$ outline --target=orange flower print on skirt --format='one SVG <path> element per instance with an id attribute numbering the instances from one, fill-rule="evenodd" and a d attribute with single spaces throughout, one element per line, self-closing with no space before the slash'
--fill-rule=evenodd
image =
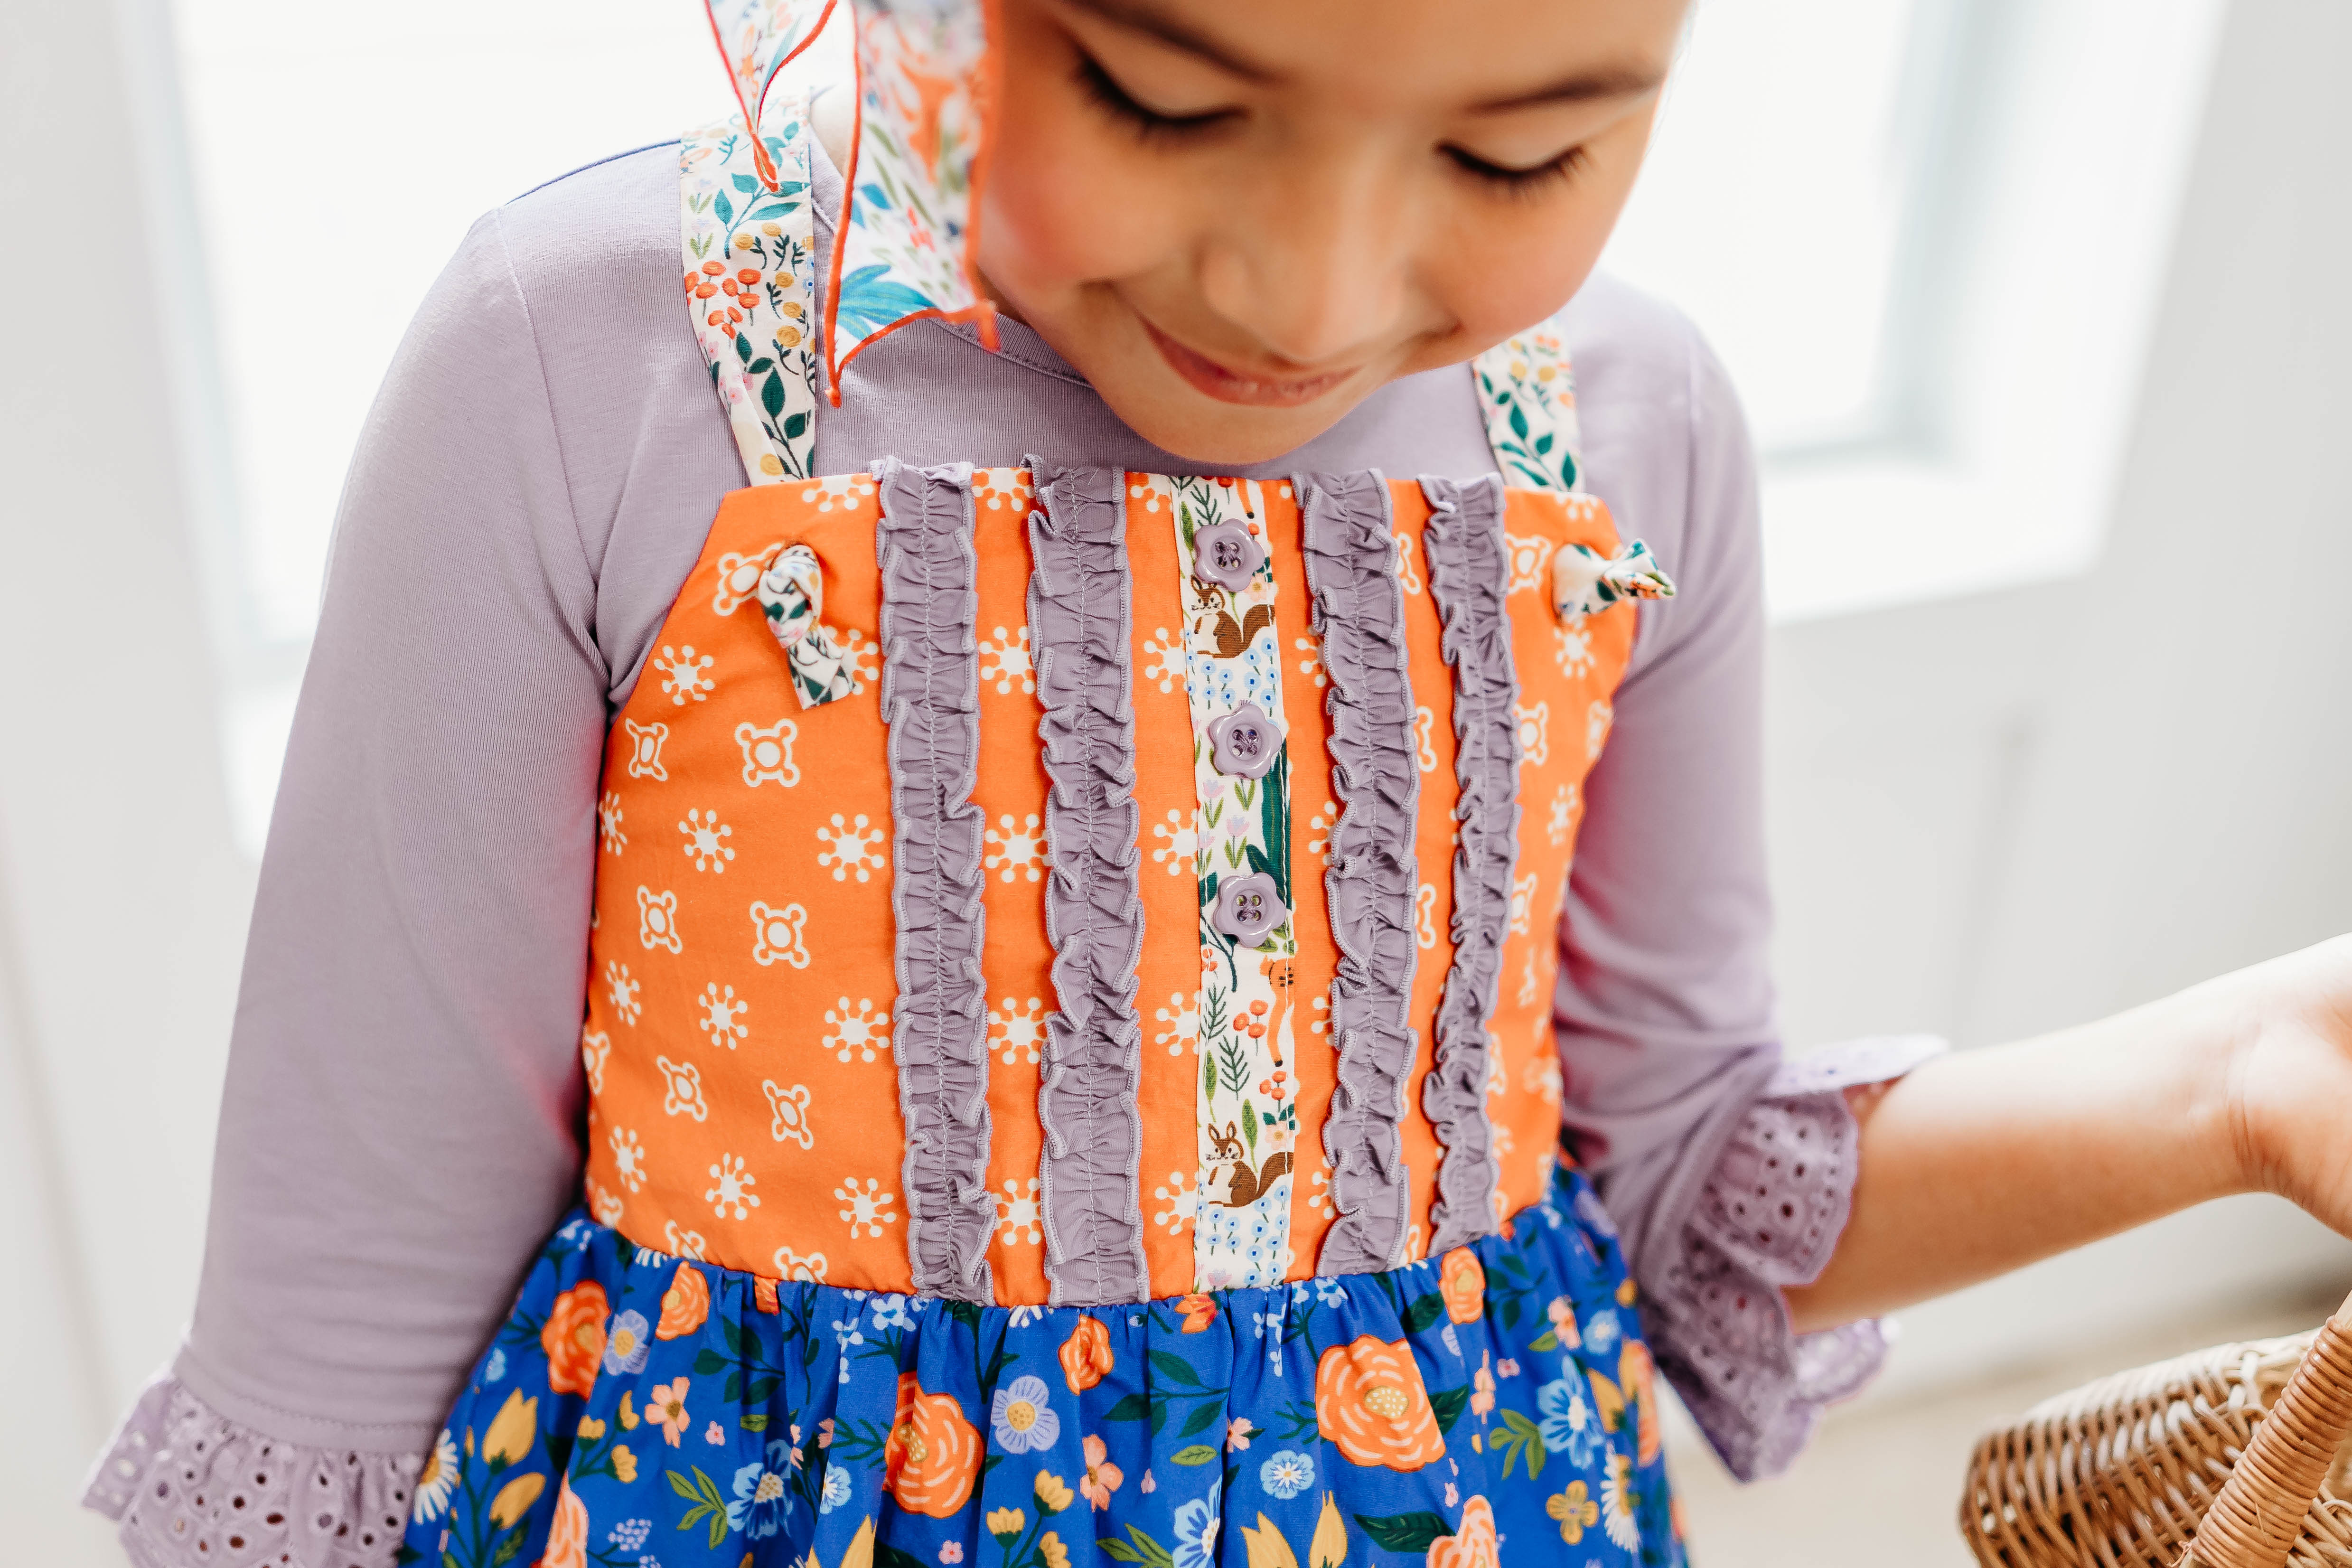
<path id="1" fill-rule="evenodd" d="M 1485 1496 L 1473 1496 L 1465 1502 L 1461 1521 L 1454 1534 L 1435 1540 L 1427 1550 L 1426 1568 L 1499 1568 L 1499 1542 L 1492 1505 Z"/>
<path id="2" fill-rule="evenodd" d="M 549 1362 L 549 1385 L 554 1392 L 587 1394 L 593 1389 L 606 1348 L 607 1298 L 601 1286 L 591 1280 L 558 1297 L 541 1332 L 541 1343 Z"/>
<path id="3" fill-rule="evenodd" d="M 923 1393 L 913 1372 L 899 1377 L 898 1413 L 885 1449 L 885 1470 L 888 1490 L 901 1507 L 936 1518 L 950 1517 L 960 1510 L 971 1496 L 981 1459 L 980 1436 L 950 1394 Z"/>
<path id="4" fill-rule="evenodd" d="M 1445 1450 L 1424 1383 L 1411 1349 L 1403 1342 L 1387 1342 L 1363 1334 L 1349 1344 L 1326 1351 L 1318 1366 L 1315 1387 L 1315 1415 L 1322 1436 L 1355 1464 L 1411 1472 L 1444 1456 Z"/>
<path id="5" fill-rule="evenodd" d="M 690 1263 L 682 1261 L 663 1298 L 659 1321 L 655 1331 L 656 1339 L 668 1341 L 692 1334 L 701 1327 L 709 1315 L 710 1301 L 709 1286 L 703 1274 Z"/>
<path id="6" fill-rule="evenodd" d="M 567 1479 L 559 1493 L 551 1519 L 546 1548 L 539 1561 L 538 1568 L 586 1568 L 588 1515 L 579 1497 L 571 1489 Z"/>
<path id="7" fill-rule="evenodd" d="M 1444 1258 L 1440 1274 L 1440 1290 L 1448 1318 L 1456 1324 L 1475 1323 L 1483 1316 L 1486 1278 L 1474 1250 L 1464 1246 L 1450 1252 Z"/>
<path id="8" fill-rule="evenodd" d="M 578 1215 L 550 1240 L 432 1450 L 448 1471 L 415 1489 L 407 1560 L 457 1568 L 1500 1568 L 1501 1543 L 1533 1565 L 1566 1551 L 1563 1568 L 1685 1568 L 1657 1437 L 1654 1366 L 1624 1297 L 1622 1256 L 1581 1175 L 1563 1169 L 1546 1201 L 1518 1213 L 1516 1237 L 1490 1237 L 1395 1269 L 1095 1308 L 1007 1307 L 761 1277 L 651 1249 Z"/>
<path id="9" fill-rule="evenodd" d="M 1097 1317 L 1084 1314 L 1057 1353 L 1069 1392 L 1076 1395 L 1094 1387 L 1114 1369 L 1114 1356 L 1110 1348 L 1108 1331 Z"/>

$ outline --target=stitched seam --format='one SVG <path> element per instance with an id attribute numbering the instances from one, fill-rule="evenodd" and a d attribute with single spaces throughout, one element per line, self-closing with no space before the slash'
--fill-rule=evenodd
<path id="1" fill-rule="evenodd" d="M 523 319 L 541 389 L 541 406 L 545 415 L 549 438 L 555 450 L 563 483 L 567 514 L 583 568 L 590 585 L 592 606 L 601 585 L 601 566 L 591 559 L 582 525 L 570 467 L 560 426 L 553 411 L 551 388 L 533 312 L 520 279 L 505 231 L 503 209 L 494 209 L 490 214 L 509 283 Z M 584 649 L 595 658 L 598 671 L 609 688 L 611 674 L 609 663 L 595 638 L 592 607 L 589 624 L 572 627 Z"/>

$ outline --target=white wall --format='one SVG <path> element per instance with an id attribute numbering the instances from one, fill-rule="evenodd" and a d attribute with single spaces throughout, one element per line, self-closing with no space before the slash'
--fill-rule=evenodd
<path id="1" fill-rule="evenodd" d="M 2333 0 L 2239 0 L 2231 6 L 2107 548 L 2088 579 L 1935 606 L 1780 629 L 1773 645 L 1772 817 L 1789 1024 L 1801 1043 L 1896 1026 L 1936 1027 L 1969 1045 L 2021 1037 L 2107 1013 L 2352 928 L 2352 496 L 2343 476 L 2352 416 L 2352 103 L 2340 68 L 2352 55 L 2352 10 Z M 2352 1247 L 2275 1200 L 2247 1197 L 2200 1210 L 1912 1312 L 1890 1391 L 2035 1354 L 2058 1340 L 2095 1341 L 2126 1314 L 2170 1315 L 2278 1282 L 2329 1276 L 2352 1285 Z"/>
<path id="2" fill-rule="evenodd" d="M 123 1400 L 169 1352 L 193 1293 L 214 1114 L 252 879 L 229 846 L 208 629 L 203 622 L 173 388 L 180 366 L 153 360 L 173 269 L 185 267 L 185 236 L 149 229 L 155 205 L 134 137 L 114 8 L 80 0 L 15 0 L 0 6 L 0 666 L 12 673 L 16 711 L 0 730 L 0 1508 L 11 1562 L 108 1562 L 103 1527 L 65 1506 Z"/>
<path id="3" fill-rule="evenodd" d="M 2105 1012 L 2352 923 L 2352 516 L 2336 478 L 2351 422 L 2352 100 L 2336 78 L 2352 50 L 2352 13 L 2335 0 L 2236 0 L 2107 553 L 2089 579 L 1779 629 L 1772 643 L 1771 829 L 1781 901 L 1786 1019 L 1801 1045 L 1881 1029 L 1937 1028 L 1978 1044 Z M 187 237 L 140 226 L 170 205 L 142 189 L 110 6 L 58 0 L 0 5 L 0 218 L 50 243 L 0 247 L 0 658 L 17 676 L 20 713 L 0 730 L 0 1252 L 17 1288 L 0 1292 L 0 1401 L 71 1413 L 54 1428 L 0 1421 L 0 1511 L 33 1562 L 110 1563 L 100 1532 L 64 1506 L 88 1450 L 170 1342 L 193 1290 L 210 1127 L 252 877 L 229 848 L 206 631 L 197 621 L 191 496 L 168 385 L 125 354 L 154 341 Z M 2352 1247 L 2264 1199 L 2202 1211 L 1912 1313 L 1891 1388 L 1962 1374 L 2223 1293 L 2328 1271 L 2352 1279 Z M 100 303 L 80 279 L 102 266 L 131 280 Z M 105 240 L 78 225 L 98 201 L 116 216 Z"/>

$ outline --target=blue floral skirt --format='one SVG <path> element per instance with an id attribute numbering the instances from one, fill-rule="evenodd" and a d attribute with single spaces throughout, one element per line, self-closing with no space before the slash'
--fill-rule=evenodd
<path id="1" fill-rule="evenodd" d="M 1517 1215 L 1512 1233 L 1395 1270 L 1115 1307 L 1003 1308 L 768 1279 L 638 1247 L 579 1215 L 555 1232 L 454 1410 L 420 1480 L 401 1560 L 454 1568 L 1092 1568 L 1097 1557 L 1141 1568 L 1492 1568 L 1498 1563 L 1681 1564 L 1652 1370 L 1612 1227 L 1580 1174 L 1562 1170 L 1547 1199 Z"/>

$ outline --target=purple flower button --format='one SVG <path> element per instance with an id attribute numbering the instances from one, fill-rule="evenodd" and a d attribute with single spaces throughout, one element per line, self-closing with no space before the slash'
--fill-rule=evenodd
<path id="1" fill-rule="evenodd" d="M 1265 550 L 1242 523 L 1227 521 L 1199 529 L 1194 535 L 1193 575 L 1197 582 L 1237 592 L 1246 587 L 1266 558 Z"/>
<path id="2" fill-rule="evenodd" d="M 1231 712 L 1209 721 L 1213 764 L 1219 773 L 1230 776 L 1260 779 L 1271 769 L 1281 750 L 1284 737 L 1281 729 L 1255 704 L 1244 701 Z"/>
<path id="3" fill-rule="evenodd" d="M 1215 930 L 1251 947 L 1261 945 L 1265 938 L 1286 921 L 1289 913 L 1281 901 L 1275 879 L 1262 872 L 1221 878 L 1212 922 Z"/>

